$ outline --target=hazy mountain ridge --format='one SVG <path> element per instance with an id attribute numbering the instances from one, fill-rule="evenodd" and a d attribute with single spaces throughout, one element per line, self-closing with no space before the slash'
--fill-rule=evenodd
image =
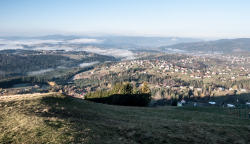
<path id="1" fill-rule="evenodd" d="M 122 44 L 120 43 L 127 44 L 131 44 L 139 46 L 147 46 L 145 47 L 152 46 L 156 46 L 169 45 L 186 42 L 194 42 L 203 41 L 200 39 L 187 38 L 169 37 L 148 37 L 130 36 L 115 36 L 111 37 L 100 37 L 98 38 L 105 39 L 104 43 L 115 44 Z"/>
<path id="2" fill-rule="evenodd" d="M 250 51 L 250 38 L 240 38 L 236 39 L 224 39 L 213 41 L 196 42 L 192 43 L 181 43 L 173 45 L 168 46 L 164 46 L 160 47 L 161 50 L 168 49 L 166 48 L 177 49 L 182 50 L 195 52 L 196 51 L 201 51 L 205 52 L 212 51 L 219 51 L 224 53 L 228 52 L 243 51 Z"/>
<path id="3" fill-rule="evenodd" d="M 167 45 L 171 45 L 179 43 L 182 43 L 195 42 L 204 41 L 201 39 L 188 38 L 170 37 L 151 37 L 131 36 L 98 36 L 94 37 L 90 36 L 77 36 L 71 35 L 67 36 L 61 35 L 49 35 L 45 36 L 28 37 L 18 36 L 5 36 L 7 37 L 1 36 L 0 39 L 11 40 L 23 40 L 30 39 L 49 40 L 72 40 L 76 39 L 80 40 L 83 39 L 98 40 L 98 42 L 94 44 L 100 44 L 111 47 L 113 46 L 117 47 L 119 45 L 125 45 L 129 47 L 136 47 L 140 46 L 145 47 L 151 46 L 155 47 Z M 87 43 L 92 43 L 90 42 L 84 42 Z"/>

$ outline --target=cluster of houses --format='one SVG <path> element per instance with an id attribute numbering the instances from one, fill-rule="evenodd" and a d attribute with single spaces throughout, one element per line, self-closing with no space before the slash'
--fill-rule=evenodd
<path id="1" fill-rule="evenodd" d="M 228 61 L 232 63 L 230 64 L 245 64 L 250 63 L 250 57 L 237 56 L 231 55 L 224 55 L 219 58 L 222 59 L 223 59 Z"/>
<path id="2" fill-rule="evenodd" d="M 160 88 L 162 87 L 175 89 L 176 90 L 180 90 L 189 88 L 190 90 L 197 91 L 201 91 L 204 89 L 199 87 L 195 88 L 194 86 L 174 86 L 170 85 L 163 83 L 165 84 L 156 84 L 155 87 Z M 227 89 L 223 87 L 216 87 L 212 89 L 211 87 L 211 91 L 230 91 L 235 90 L 243 92 L 247 92 L 247 89 L 242 89 L 244 88 L 240 89 L 235 89 L 231 88 Z"/>
<path id="3" fill-rule="evenodd" d="M 225 60 L 229 63 L 234 64 L 245 64 L 250 63 L 250 57 L 239 56 L 241 55 L 239 54 L 238 56 L 229 54 L 228 55 L 220 54 L 204 54 L 196 53 L 192 53 L 192 55 L 197 57 L 199 58 L 203 58 L 205 62 L 206 61 L 209 61 L 209 58 L 212 58 Z"/>

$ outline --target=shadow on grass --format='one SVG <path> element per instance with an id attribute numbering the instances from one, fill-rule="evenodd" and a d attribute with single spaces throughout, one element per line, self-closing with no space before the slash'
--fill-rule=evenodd
<path id="1" fill-rule="evenodd" d="M 63 128 L 67 127 L 65 131 L 60 138 L 63 139 L 68 139 L 68 137 L 73 137 L 72 140 L 65 141 L 68 143 L 115 143 L 125 141 L 128 143 L 142 142 L 142 138 L 147 137 L 146 132 L 137 127 L 131 126 L 133 128 L 129 128 L 126 126 L 130 126 L 129 120 L 125 118 L 126 119 L 115 117 L 109 117 L 113 114 L 101 115 L 90 109 L 81 109 L 81 105 L 85 102 L 77 102 L 77 99 L 65 96 L 55 96 L 51 96 L 43 97 L 39 102 L 45 106 L 38 108 L 35 106 L 29 110 L 31 114 L 40 117 L 44 117 L 44 123 L 49 127 L 56 131 Z M 146 141 L 157 142 L 158 140 L 152 137 L 148 137 L 143 140 Z M 41 132 L 38 136 L 42 136 Z M 92 105 L 96 105 L 93 102 Z"/>
<path id="2" fill-rule="evenodd" d="M 92 130 L 93 132 L 93 127 L 94 125 L 102 120 L 100 116 L 92 112 L 87 112 L 87 111 L 83 109 L 79 109 L 79 103 L 78 103 L 72 98 L 71 98 L 64 95 L 57 96 L 59 95 L 50 95 L 52 96 L 41 97 L 43 98 L 39 99 L 39 104 L 34 104 L 31 108 L 27 109 L 26 115 L 36 116 L 39 117 L 43 118 L 43 120 L 44 124 L 52 130 L 56 132 L 60 130 L 61 134 L 58 138 L 59 139 L 64 139 L 66 143 L 73 143 L 84 142 L 89 143 L 85 140 L 88 139 L 90 143 L 93 139 L 94 141 Z M 36 136 L 41 137 L 43 136 L 44 132 L 45 131 L 39 130 L 36 131 Z"/>
<path id="3" fill-rule="evenodd" d="M 84 98 L 87 100 L 99 103 L 102 103 L 114 105 L 133 106 L 145 106 L 149 103 L 151 99 L 150 100 L 151 95 L 149 94 L 115 94 L 107 97 L 95 98 Z"/>

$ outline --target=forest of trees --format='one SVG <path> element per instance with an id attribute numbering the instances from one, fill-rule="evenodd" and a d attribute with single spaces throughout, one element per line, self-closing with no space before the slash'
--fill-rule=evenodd
<path id="1" fill-rule="evenodd" d="M 111 72 L 108 74 L 102 76 L 98 75 L 92 75 L 90 76 L 92 77 L 78 80 L 75 80 L 75 86 L 79 88 L 88 87 L 98 87 L 102 89 L 103 86 L 107 86 L 109 84 L 112 86 L 119 82 L 121 82 L 119 83 L 127 81 L 131 82 L 134 81 L 140 83 L 141 83 L 144 81 L 149 82 L 150 76 L 152 76 L 147 74 L 141 73 L 137 73 L 145 70 L 142 68 L 137 68 L 135 69 L 129 69 L 120 73 Z M 135 72 L 136 71 L 138 72 Z"/>
<path id="2" fill-rule="evenodd" d="M 87 57 L 79 59 L 72 59 L 68 57 L 57 54 L 45 54 L 37 55 L 37 53 L 41 53 L 41 51 L 21 50 L 4 50 L 0 51 L 0 79 L 13 78 L 19 76 L 25 76 L 29 74 L 27 73 L 31 71 L 35 71 L 52 68 L 57 68 L 58 66 L 63 67 L 71 68 L 72 67 L 79 67 L 79 64 L 84 63 L 88 63 L 97 61 L 101 62 L 110 61 L 117 61 L 117 59 L 111 56 L 101 55 L 92 53 L 94 54 L 89 55 L 90 53 L 84 51 L 78 52 L 74 52 L 76 51 L 68 52 L 60 51 L 57 53 L 68 54 L 88 55 Z M 16 54 L 11 54 L 13 53 L 18 53 Z M 21 54 L 26 54 L 24 55 Z"/>
<path id="3" fill-rule="evenodd" d="M 9 88 L 16 84 L 27 83 L 47 83 L 49 81 L 53 81 L 57 83 L 58 84 L 63 85 L 67 83 L 68 83 L 69 80 L 75 75 L 82 72 L 87 71 L 94 68 L 93 66 L 87 66 L 89 67 L 77 68 L 73 68 L 75 69 L 71 71 L 66 74 L 56 78 L 55 77 L 45 76 L 17 76 L 0 80 L 0 88 Z"/>
<path id="4" fill-rule="evenodd" d="M 60 66 L 62 63 L 62 61 L 69 61 L 70 59 L 66 57 L 58 55 L 32 55 L 24 56 L 9 54 L 0 54 L 0 69 L 7 73 L 10 72 L 14 72 L 25 73 L 25 72 L 37 70 L 51 68 L 55 68 L 56 66 Z"/>

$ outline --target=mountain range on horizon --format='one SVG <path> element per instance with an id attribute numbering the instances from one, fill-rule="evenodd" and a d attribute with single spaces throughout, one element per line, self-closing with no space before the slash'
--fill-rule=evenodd
<path id="1" fill-rule="evenodd" d="M 35 36 L 36 37 L 16 36 L 1 36 L 0 39 L 5 40 L 14 41 L 37 40 L 61 40 L 64 42 L 69 42 L 72 44 L 91 45 L 103 48 L 121 48 L 134 50 L 137 49 L 146 49 L 150 50 L 152 48 L 157 49 L 163 52 L 166 52 L 166 49 L 169 50 L 175 49 L 177 53 L 182 51 L 183 52 L 218 52 L 222 53 L 242 51 L 250 51 L 250 38 L 225 39 L 222 39 L 210 41 L 205 41 L 201 39 L 188 38 L 170 37 L 152 37 L 130 36 L 98 36 L 96 37 L 88 36 L 64 35 L 56 34 L 58 35 Z M 0 42 L 0 46 L 3 46 L 5 44 Z M 65 43 L 59 43 L 57 44 L 67 44 Z"/>
<path id="2" fill-rule="evenodd" d="M 102 44 L 111 45 L 117 45 L 122 44 L 134 46 L 147 47 L 157 47 L 162 46 L 171 45 L 179 43 L 185 43 L 194 42 L 205 41 L 201 39 L 190 38 L 170 37 L 152 37 L 132 36 L 116 36 L 112 35 L 104 36 L 98 36 L 94 37 L 92 36 L 88 36 L 64 35 L 57 34 L 55 35 L 37 36 L 33 37 L 21 36 L 0 36 L 0 39 L 11 40 L 22 40 L 31 39 L 50 40 L 64 40 L 83 39 L 93 39 L 102 40 Z"/>
<path id="3" fill-rule="evenodd" d="M 159 47 L 161 50 L 168 49 L 176 49 L 185 51 L 200 52 L 219 52 L 223 53 L 232 52 L 246 51 L 250 51 L 250 38 L 238 38 L 236 39 L 223 39 L 212 41 L 195 42 L 191 43 L 180 43 L 172 45 Z"/>

